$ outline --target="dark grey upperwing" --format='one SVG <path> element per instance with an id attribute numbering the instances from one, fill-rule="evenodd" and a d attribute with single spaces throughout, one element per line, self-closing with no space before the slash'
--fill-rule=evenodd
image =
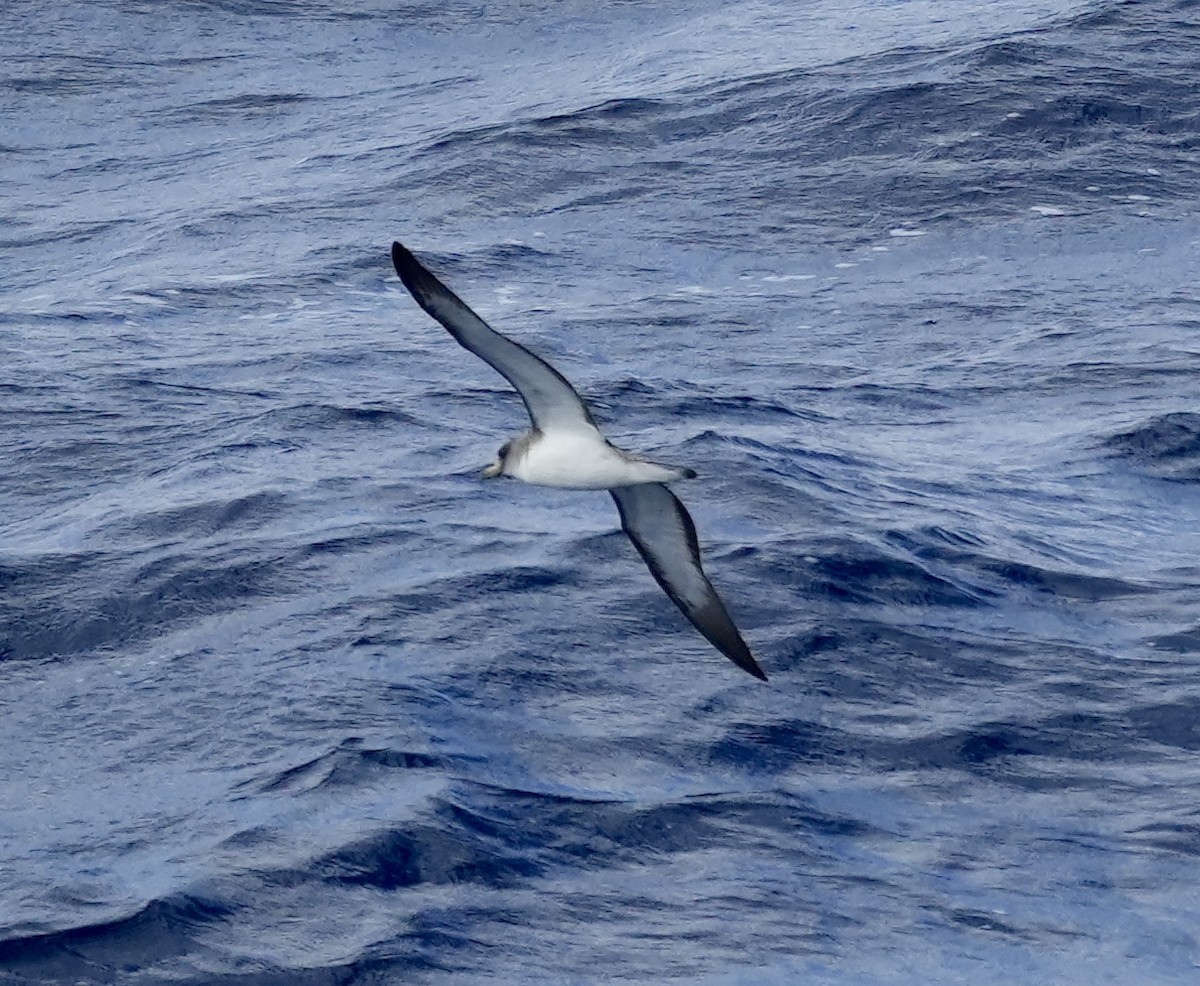
<path id="1" fill-rule="evenodd" d="M 421 307 L 445 327 L 462 346 L 488 363 L 510 382 L 524 401 L 535 427 L 543 431 L 549 427 L 596 426 L 591 412 L 568 381 L 546 362 L 490 327 L 399 243 L 393 242 L 392 259 L 399 277 Z"/>
<path id="2" fill-rule="evenodd" d="M 764 681 L 768 679 L 755 660 L 702 568 L 694 523 L 681 502 L 663 484 L 642 484 L 612 488 L 610 492 L 619 510 L 623 527 L 663 590 L 703 635 L 727 657 L 744 670 Z"/>

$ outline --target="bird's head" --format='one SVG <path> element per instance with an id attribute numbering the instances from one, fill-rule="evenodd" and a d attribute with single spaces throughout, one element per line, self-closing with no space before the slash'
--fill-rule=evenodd
<path id="1" fill-rule="evenodd" d="M 497 460 L 492 464 L 483 469 L 481 474 L 483 478 L 490 479 L 501 477 L 504 473 L 507 458 L 512 445 L 511 441 L 506 443 L 499 449 Z"/>

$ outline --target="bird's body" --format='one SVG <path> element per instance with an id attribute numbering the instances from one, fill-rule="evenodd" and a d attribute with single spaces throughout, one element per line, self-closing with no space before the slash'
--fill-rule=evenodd
<path id="1" fill-rule="evenodd" d="M 666 483 L 694 477 L 694 472 L 637 458 L 613 446 L 593 427 L 551 428 L 544 431 L 532 429 L 509 444 L 503 458 L 503 474 L 535 485 L 582 490 L 607 490 L 615 487 L 648 483 Z"/>
<path id="2" fill-rule="evenodd" d="M 664 484 L 695 477 L 693 470 L 654 463 L 618 449 L 603 437 L 588 406 L 559 372 L 522 346 L 492 329 L 398 242 L 393 244 L 392 257 L 397 273 L 420 306 L 444 326 L 461 345 L 491 365 L 515 387 L 529 411 L 533 427 L 501 448 L 498 460 L 483 472 L 488 478 L 505 475 L 536 485 L 582 490 L 608 490 L 617 504 L 623 527 L 664 592 L 707 639 L 739 667 L 762 680 L 766 679 L 703 570 L 694 525 L 684 506 Z"/>

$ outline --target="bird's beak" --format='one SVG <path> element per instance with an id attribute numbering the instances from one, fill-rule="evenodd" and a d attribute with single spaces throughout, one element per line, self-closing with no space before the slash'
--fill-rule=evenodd
<path id="1" fill-rule="evenodd" d="M 489 479 L 496 478 L 502 474 L 503 463 L 499 460 L 483 469 L 481 473 L 482 478 Z"/>

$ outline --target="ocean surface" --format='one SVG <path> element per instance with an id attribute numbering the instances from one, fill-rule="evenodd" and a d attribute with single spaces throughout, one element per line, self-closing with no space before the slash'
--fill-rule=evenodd
<path id="1" fill-rule="evenodd" d="M 1087 0 L 394 3 L 381 0 L 7 0 L 0 21 L 0 984 L 359 984 L 1195 984 L 1200 977 L 1200 3 Z M 609 496 L 480 481 L 478 471 L 527 420 L 512 389 L 415 306 L 388 262 L 399 238 L 493 324 L 552 360 L 590 399 L 613 441 L 701 473 L 676 489 L 696 519 L 710 573 L 771 680 L 757 683 L 710 648 L 659 590 L 622 532 Z"/>

